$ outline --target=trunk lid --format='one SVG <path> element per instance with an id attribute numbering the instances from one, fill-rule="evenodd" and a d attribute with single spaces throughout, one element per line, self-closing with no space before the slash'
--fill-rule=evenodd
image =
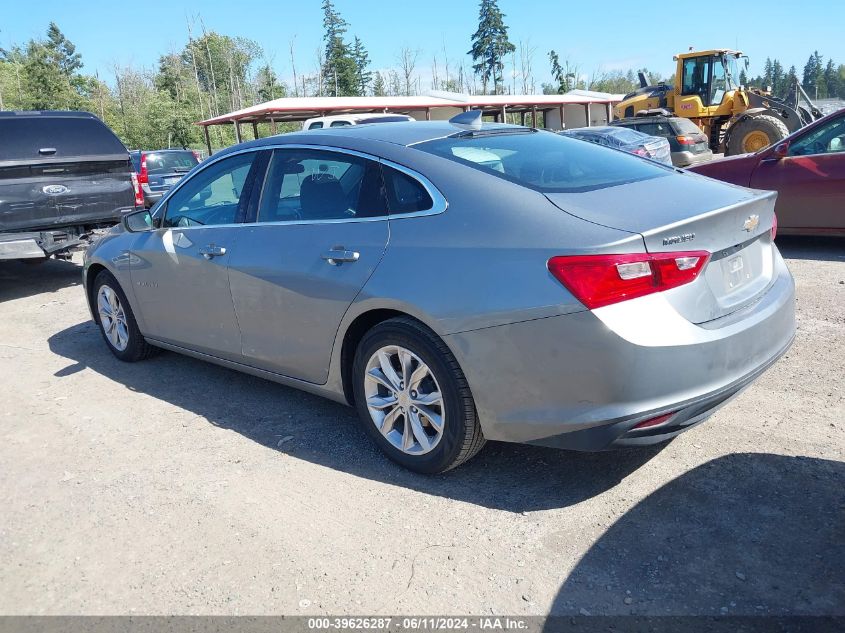
<path id="1" fill-rule="evenodd" d="M 666 176 L 582 193 L 551 193 L 546 196 L 562 210 L 593 223 L 641 234 L 648 253 L 706 251 L 712 256 L 697 280 L 665 294 L 676 309 L 693 323 L 702 323 L 728 314 L 754 301 L 766 290 L 773 280 L 774 247 L 771 238 L 776 193 L 751 190 L 688 174 L 674 172 Z"/>

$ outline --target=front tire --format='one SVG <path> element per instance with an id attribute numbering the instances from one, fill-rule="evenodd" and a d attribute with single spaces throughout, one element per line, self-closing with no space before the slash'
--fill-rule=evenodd
<path id="1" fill-rule="evenodd" d="M 399 317 L 382 322 L 365 334 L 357 349 L 353 364 L 353 388 L 357 412 L 366 432 L 390 459 L 412 471 L 428 474 L 440 473 L 456 467 L 474 456 L 485 443 L 468 383 L 455 358 L 442 340 L 421 324 L 411 318 Z"/>
<path id="2" fill-rule="evenodd" d="M 774 116 L 768 115 L 750 117 L 738 123 L 729 131 L 726 156 L 755 152 L 768 146 L 779 142 L 789 135 L 789 130 L 783 122 Z"/>
<path id="3" fill-rule="evenodd" d="M 126 362 L 135 362 L 146 359 L 155 353 L 158 349 L 146 342 L 139 330 L 135 318 L 125 294 L 114 276 L 110 272 L 103 270 L 95 278 L 92 294 L 96 321 L 110 351 L 119 359 Z"/>

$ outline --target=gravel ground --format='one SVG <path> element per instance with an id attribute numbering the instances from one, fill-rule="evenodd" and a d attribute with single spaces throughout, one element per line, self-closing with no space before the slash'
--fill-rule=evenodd
<path id="1" fill-rule="evenodd" d="M 107 350 L 84 307 L 78 263 L 0 264 L 0 429 L 0 613 L 7 614 L 667 614 L 845 614 L 845 382 L 845 240 L 783 239 L 781 245 L 798 284 L 798 336 L 790 352 L 754 385 L 707 422 L 660 448 L 586 455 L 492 442 L 474 461 L 444 476 L 425 477 L 406 472 L 382 458 L 363 435 L 351 409 L 296 391 L 169 352 L 135 366 L 118 362 Z"/>

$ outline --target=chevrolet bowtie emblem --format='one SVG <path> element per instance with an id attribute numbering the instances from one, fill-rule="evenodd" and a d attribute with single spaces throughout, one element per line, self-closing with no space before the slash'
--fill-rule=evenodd
<path id="1" fill-rule="evenodd" d="M 751 214 L 745 221 L 743 225 L 744 230 L 750 232 L 757 228 L 759 224 L 759 215 L 755 214 Z"/>

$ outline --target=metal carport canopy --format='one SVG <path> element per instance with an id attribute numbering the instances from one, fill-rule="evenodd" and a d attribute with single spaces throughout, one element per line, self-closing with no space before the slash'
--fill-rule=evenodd
<path id="1" fill-rule="evenodd" d="M 208 126 L 234 124 L 239 139 L 241 123 L 252 123 L 256 134 L 255 125 L 260 122 L 276 123 L 298 121 L 320 116 L 355 113 L 387 113 L 408 114 L 414 112 L 425 112 L 428 118 L 431 111 L 439 108 L 482 109 L 487 114 L 498 115 L 507 112 L 530 112 L 545 111 L 573 104 L 600 104 L 608 107 L 620 101 L 622 95 L 576 90 L 564 94 L 542 95 L 467 95 L 456 93 L 434 91 L 426 95 L 416 96 L 352 97 L 289 97 L 277 99 L 197 122 L 205 129 L 208 145 Z"/>

